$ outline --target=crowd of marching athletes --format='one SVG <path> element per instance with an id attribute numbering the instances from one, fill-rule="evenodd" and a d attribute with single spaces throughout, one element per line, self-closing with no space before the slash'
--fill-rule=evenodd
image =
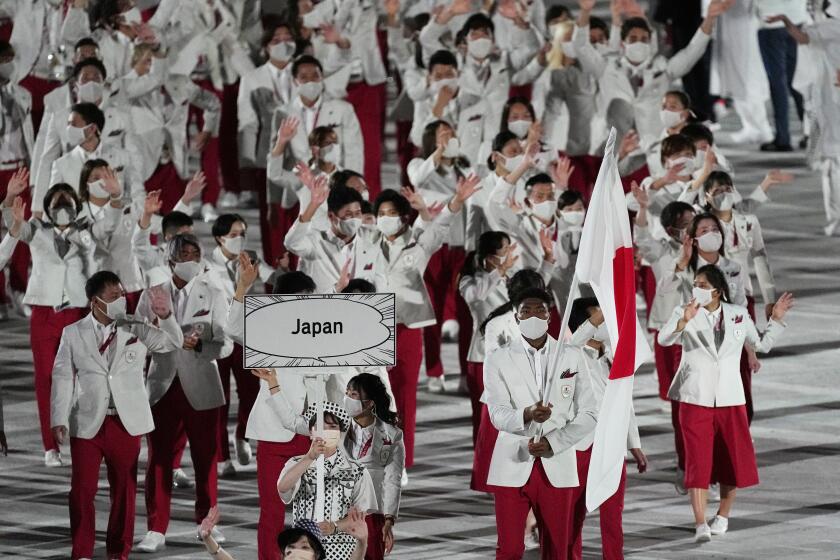
<path id="1" fill-rule="evenodd" d="M 453 391 L 456 374 L 472 405 L 474 460 L 471 488 L 494 495 L 499 559 L 522 558 L 525 548 L 539 548 L 543 558 L 580 558 L 586 482 L 595 426 L 614 355 L 604 313 L 586 285 L 569 298 L 587 209 L 610 128 L 618 130 L 616 157 L 633 225 L 637 274 L 664 408 L 672 413 L 677 491 L 689 496 L 699 543 L 726 532 L 737 490 L 759 483 L 752 440 L 751 376 L 760 366 L 756 356 L 778 343 L 793 296 L 778 295 L 759 217 L 775 186 L 794 179 L 784 170 L 769 170 L 760 185 L 743 184 L 715 139 L 722 112 L 735 111 L 744 127 L 731 140 L 772 152 L 793 151 L 787 107 L 791 96 L 807 135 L 800 144 L 823 181 L 827 236 L 840 224 L 840 6 L 836 0 L 757 0 L 663 1 L 649 16 L 635 0 L 611 0 L 611 22 L 592 16 L 595 0 L 565 6 L 541 0 L 160 0 L 0 0 L 0 193 L 4 223 L 0 248 L 0 311 L 29 317 L 36 401 L 46 468 L 70 467 L 69 519 L 73 560 L 92 558 L 96 539 L 94 503 L 102 460 L 107 466 L 111 505 L 105 543 L 108 559 L 165 548 L 174 488 L 194 488 L 196 534 L 215 558 L 230 558 L 219 522 L 217 485 L 256 458 L 259 507 L 256 537 L 259 559 L 381 559 L 394 549 L 401 494 L 414 464 L 418 382 L 423 365 L 430 392 Z M 244 294 L 396 292 L 395 366 L 345 369 L 326 377 L 305 368 L 243 370 Z M 599 508 L 604 558 L 622 558 L 624 473 L 618 491 Z M 385 122 L 395 132 L 401 183 L 381 185 Z M 144 481 L 146 532 L 134 541 L 135 497 L 142 441 L 148 450 Z M 442 335 L 457 337 L 460 371 L 443 372 Z M 626 446 L 640 473 L 648 465 L 632 416 Z M 324 504 L 316 503 L 316 459 L 325 457 Z M 248 227 L 260 227 L 261 251 L 248 244 Z M 196 235 L 194 218 L 212 224 L 211 238 Z M 257 206 L 259 225 L 232 210 Z M 316 423 L 318 404 L 323 405 L 323 430 Z M 192 477 L 181 465 L 188 448 Z M 710 520 L 706 502 L 720 501 Z M 232 377 L 238 398 L 230 411 Z M 323 504 L 325 521 L 313 522 Z"/>

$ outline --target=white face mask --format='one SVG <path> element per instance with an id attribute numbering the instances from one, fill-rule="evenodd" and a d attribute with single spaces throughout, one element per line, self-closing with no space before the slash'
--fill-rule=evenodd
<path id="1" fill-rule="evenodd" d="M 597 43 L 592 44 L 596 51 L 603 56 L 610 54 L 613 52 L 610 48 L 608 44 L 606 43 L 597 42 Z"/>
<path id="2" fill-rule="evenodd" d="M 325 441 L 326 451 L 328 453 L 334 451 L 337 447 L 340 440 L 341 432 L 340 430 L 333 430 L 325 429 L 320 437 Z"/>
<path id="3" fill-rule="evenodd" d="M 508 171 L 513 171 L 519 168 L 523 161 L 525 156 L 524 153 L 516 156 L 505 158 L 504 164 L 504 168 Z"/>
<path id="4" fill-rule="evenodd" d="M 549 221 L 554 217 L 557 209 L 557 201 L 553 200 L 547 200 L 540 203 L 534 204 L 532 202 L 532 214 L 543 221 Z"/>
<path id="5" fill-rule="evenodd" d="M 75 147 L 79 145 L 85 141 L 85 131 L 86 127 L 76 127 L 70 124 L 68 124 L 65 131 L 65 135 L 69 144 L 73 147 Z"/>
<path id="6" fill-rule="evenodd" d="M 699 287 L 694 287 L 692 291 L 692 296 L 696 303 L 702 306 L 706 306 L 712 302 L 712 298 L 713 290 Z"/>
<path id="7" fill-rule="evenodd" d="M 681 171 L 681 175 L 689 175 L 695 171 L 695 158 L 683 156 L 678 158 L 667 160 L 666 166 L 667 170 L 681 164 L 684 166 Z"/>
<path id="8" fill-rule="evenodd" d="M 316 560 L 315 555 L 313 551 L 298 549 L 292 549 L 283 555 L 284 560 Z"/>
<path id="9" fill-rule="evenodd" d="M 561 47 L 563 54 L 567 57 L 572 58 L 576 58 L 576 50 L 574 46 L 573 42 L 570 41 L 566 42 L 562 42 Z"/>
<path id="10" fill-rule="evenodd" d="M 432 96 L 436 98 L 437 96 L 444 87 L 447 87 L 452 90 L 456 90 L 458 86 L 458 77 L 454 78 L 447 78 L 431 82 L 429 86 L 429 91 Z"/>
<path id="11" fill-rule="evenodd" d="M 320 81 L 313 81 L 300 84 L 297 87 L 300 97 L 313 101 L 319 98 L 323 91 L 323 83 Z"/>
<path id="12" fill-rule="evenodd" d="M 705 163 L 705 160 L 707 152 L 706 150 L 697 150 L 694 160 L 694 165 L 695 169 L 699 169 L 703 167 Z"/>
<path id="13" fill-rule="evenodd" d="M 338 219 L 335 223 L 336 230 L 341 234 L 347 237 L 354 237 L 362 224 L 362 218 L 348 218 L 346 219 Z"/>
<path id="14" fill-rule="evenodd" d="M 460 148 L 460 144 L 458 138 L 454 137 L 449 139 L 443 152 L 443 157 L 452 158 L 458 157 L 461 153 Z"/>
<path id="15" fill-rule="evenodd" d="M 137 7 L 132 7 L 131 9 L 121 14 L 125 24 L 129 25 L 134 24 L 138 24 L 142 23 L 142 15 Z"/>
<path id="16" fill-rule="evenodd" d="M 85 102 L 94 103 L 102 99 L 104 88 L 103 84 L 95 81 L 89 81 L 85 83 L 77 85 L 77 97 L 79 102 Z"/>
<path id="17" fill-rule="evenodd" d="M 595 333 L 592 338 L 599 341 L 603 343 L 609 344 L 610 340 L 608 330 L 604 321 L 596 329 Z"/>
<path id="18" fill-rule="evenodd" d="M 296 47 L 295 43 L 290 41 L 285 41 L 270 46 L 269 51 L 269 55 L 272 60 L 283 62 L 290 60 L 294 54 Z"/>
<path id="19" fill-rule="evenodd" d="M 543 319 L 534 316 L 518 322 L 520 333 L 526 338 L 532 340 L 538 339 L 547 333 L 548 327 L 548 320 Z"/>
<path id="20" fill-rule="evenodd" d="M 121 296 L 112 302 L 106 302 L 98 297 L 99 301 L 105 305 L 105 309 L 104 313 L 110 320 L 116 320 L 126 316 L 127 302 L 125 297 Z"/>
<path id="21" fill-rule="evenodd" d="M 63 227 L 70 225 L 75 219 L 77 214 L 76 209 L 71 206 L 62 205 L 60 206 L 53 207 L 50 212 L 52 221 L 56 226 Z"/>
<path id="22" fill-rule="evenodd" d="M 88 192 L 90 197 L 101 198 L 109 198 L 111 194 L 104 189 L 104 182 L 100 179 L 95 181 L 94 181 L 87 184 Z"/>
<path id="23" fill-rule="evenodd" d="M 576 211 L 561 211 L 561 216 L 564 222 L 571 226 L 581 226 L 583 223 L 585 215 L 585 211 L 581 210 Z"/>
<path id="24" fill-rule="evenodd" d="M 174 263 L 173 270 L 174 275 L 175 275 L 182 280 L 188 283 L 194 278 L 200 274 L 202 270 L 201 263 L 193 261 L 187 261 L 185 262 L 178 262 Z"/>
<path id="25" fill-rule="evenodd" d="M 662 109 L 660 112 L 660 119 L 662 123 L 665 127 L 669 129 L 674 127 L 683 122 L 683 118 L 680 111 L 675 111 Z"/>
<path id="26" fill-rule="evenodd" d="M 508 127 L 509 131 L 514 134 L 521 139 L 523 139 L 527 136 L 529 131 L 532 124 L 532 120 L 516 120 L 514 121 L 508 121 Z"/>
<path id="27" fill-rule="evenodd" d="M 699 249 L 705 252 L 717 252 L 721 247 L 723 239 L 720 232 L 710 231 L 696 238 Z"/>
<path id="28" fill-rule="evenodd" d="M 15 61 L 11 61 L 0 64 L 0 80 L 9 81 L 14 73 L 15 67 Z"/>
<path id="29" fill-rule="evenodd" d="M 335 143 L 320 148 L 320 159 L 324 162 L 337 166 L 341 159 L 341 148 L 340 144 Z"/>
<path id="30" fill-rule="evenodd" d="M 719 193 L 713 197 L 711 203 L 714 208 L 720 211 L 728 211 L 732 209 L 734 205 L 735 201 L 734 196 L 732 192 L 727 192 L 723 193 Z"/>
<path id="31" fill-rule="evenodd" d="M 482 60 L 490 54 L 493 48 L 493 42 L 490 38 L 481 38 L 468 40 L 467 49 L 469 54 L 476 59 Z"/>
<path id="32" fill-rule="evenodd" d="M 376 226 L 381 233 L 387 237 L 390 237 L 396 235 L 404 225 L 400 216 L 378 216 Z"/>
<path id="33" fill-rule="evenodd" d="M 345 410 L 351 418 L 355 418 L 363 413 L 363 405 L 362 401 L 345 395 L 344 398 L 344 406 Z"/>
<path id="34" fill-rule="evenodd" d="M 246 240 L 245 236 L 239 236 L 237 237 L 222 237 L 221 239 L 223 247 L 230 253 L 234 255 L 239 255 L 243 250 L 246 244 Z"/>
<path id="35" fill-rule="evenodd" d="M 649 44 L 639 41 L 632 43 L 628 43 L 624 45 L 624 54 L 628 61 L 634 64 L 640 64 L 646 60 L 647 60 L 650 55 L 651 50 Z"/>

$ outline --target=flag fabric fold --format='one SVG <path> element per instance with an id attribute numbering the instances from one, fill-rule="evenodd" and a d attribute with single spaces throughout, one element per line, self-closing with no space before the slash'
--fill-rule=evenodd
<path id="1" fill-rule="evenodd" d="M 604 316 L 614 356 L 609 378 L 599 413 L 587 481 L 586 504 L 589 511 L 594 510 L 617 490 L 626 451 L 627 434 L 632 404 L 633 376 L 638 367 L 653 357 L 636 313 L 636 294 L 632 236 L 624 191 L 620 180 L 615 153 L 616 130 L 612 128 L 587 212 L 580 243 L 575 273 L 580 283 L 589 283 L 598 300 Z"/>

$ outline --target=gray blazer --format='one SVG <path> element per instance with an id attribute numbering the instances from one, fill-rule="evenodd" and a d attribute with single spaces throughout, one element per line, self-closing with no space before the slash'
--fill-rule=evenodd
<path id="1" fill-rule="evenodd" d="M 347 437 L 343 440 L 346 453 L 364 466 L 371 475 L 378 503 L 379 510 L 383 515 L 398 516 L 401 493 L 401 479 L 405 461 L 405 450 L 402 430 L 377 418 L 373 426 L 373 437 L 370 450 L 363 458 L 352 457 L 353 442 Z"/>

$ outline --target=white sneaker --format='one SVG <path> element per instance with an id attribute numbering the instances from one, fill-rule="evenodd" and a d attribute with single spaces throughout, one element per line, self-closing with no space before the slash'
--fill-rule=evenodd
<path id="1" fill-rule="evenodd" d="M 430 393 L 442 393 L 445 391 L 445 387 L 444 376 L 438 377 L 429 377 L 428 384 L 427 388 Z"/>
<path id="2" fill-rule="evenodd" d="M 408 471 L 404 468 L 402 473 L 400 485 L 402 489 L 403 488 L 407 487 L 409 480 L 407 472 Z"/>
<path id="3" fill-rule="evenodd" d="M 63 464 L 60 452 L 58 450 L 52 449 L 53 450 L 46 451 L 44 459 L 45 467 L 52 468 L 62 467 Z"/>
<path id="4" fill-rule="evenodd" d="M 231 460 L 226 460 L 222 465 L 217 475 L 221 478 L 231 478 L 236 476 L 237 472 Z"/>
<path id="5" fill-rule="evenodd" d="M 248 441 L 243 439 L 237 439 L 235 443 L 236 452 L 238 461 L 240 465 L 248 465 L 251 461 L 252 456 L 252 452 L 251 447 Z"/>
<path id="6" fill-rule="evenodd" d="M 139 543 L 135 544 L 132 550 L 135 552 L 151 553 L 159 551 L 165 548 L 165 535 L 161 533 L 153 531 L 149 531 Z"/>
<path id="7" fill-rule="evenodd" d="M 458 337 L 459 330 L 459 326 L 458 322 L 452 319 L 444 321 L 442 325 L 441 332 L 442 339 L 447 342 L 453 342 L 457 341 Z"/>
<path id="8" fill-rule="evenodd" d="M 760 141 L 761 137 L 760 131 L 751 127 L 745 127 L 731 134 L 730 139 L 731 143 L 736 144 L 741 144 L 756 143 Z"/>
<path id="9" fill-rule="evenodd" d="M 211 531 L 210 535 L 217 544 L 222 544 L 226 542 L 226 538 L 217 526 L 214 526 Z M 202 540 L 200 533 L 200 525 L 197 526 L 197 531 L 196 535 L 199 540 Z"/>
<path id="10" fill-rule="evenodd" d="M 711 540 L 711 530 L 708 524 L 704 523 L 696 526 L 695 539 L 694 538 L 695 543 L 699 543 L 708 542 Z"/>
<path id="11" fill-rule="evenodd" d="M 681 495 L 686 495 L 687 491 L 684 485 L 684 471 L 678 467 L 676 470 L 676 473 L 674 481 L 674 485 L 677 493 Z"/>
<path id="12" fill-rule="evenodd" d="M 242 208 L 253 208 L 257 206 L 257 199 L 255 195 L 254 191 L 244 191 L 239 194 L 239 206 Z"/>
<path id="13" fill-rule="evenodd" d="M 720 489 L 719 484 L 715 483 L 710 485 L 708 491 L 708 502 L 720 502 Z"/>
<path id="14" fill-rule="evenodd" d="M 728 518 L 716 515 L 712 521 L 709 525 L 710 529 L 712 535 L 721 535 L 727 532 L 728 528 Z"/>
<path id="15" fill-rule="evenodd" d="M 195 482 L 186 474 L 184 470 L 179 468 L 173 471 L 173 487 L 181 489 L 192 488 L 195 486 Z"/>
<path id="16" fill-rule="evenodd" d="M 539 536 L 538 535 L 538 531 L 535 527 L 535 529 L 526 533 L 524 541 L 525 549 L 528 550 L 535 550 L 540 548 Z"/>
<path id="17" fill-rule="evenodd" d="M 212 204 L 208 203 L 204 203 L 201 207 L 200 212 L 201 218 L 205 223 L 209 223 L 214 221 L 218 218 L 218 214 L 215 208 Z"/>
<path id="18" fill-rule="evenodd" d="M 225 191 L 219 199 L 218 204 L 219 208 L 226 209 L 235 208 L 239 206 L 239 198 L 236 193 L 232 192 Z"/>
<path id="19" fill-rule="evenodd" d="M 840 224 L 840 220 L 834 220 L 824 227 L 824 232 L 827 237 L 832 237 Z"/>

